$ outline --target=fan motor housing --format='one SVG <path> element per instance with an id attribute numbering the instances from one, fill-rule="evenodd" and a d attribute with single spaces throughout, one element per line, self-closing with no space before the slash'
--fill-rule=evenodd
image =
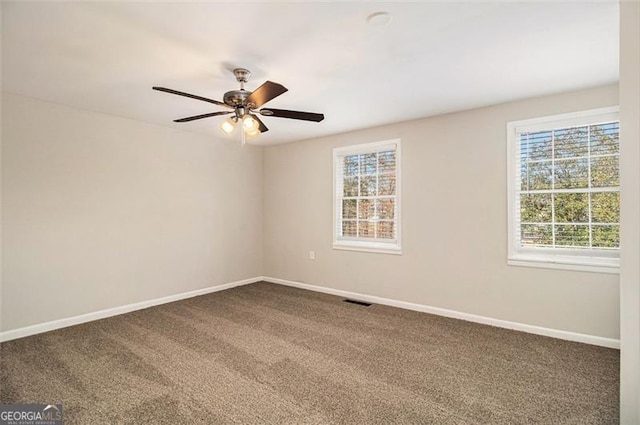
<path id="1" fill-rule="evenodd" d="M 223 102 L 228 105 L 235 107 L 244 105 L 247 98 L 252 92 L 244 90 L 234 90 L 225 93 L 223 98 Z"/>

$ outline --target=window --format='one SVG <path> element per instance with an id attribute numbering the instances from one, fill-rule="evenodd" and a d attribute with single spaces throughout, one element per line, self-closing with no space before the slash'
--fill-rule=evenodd
<path id="1" fill-rule="evenodd" d="M 509 264 L 617 273 L 619 266 L 619 220 L 620 202 L 619 179 L 619 125 L 616 107 L 508 123 L 509 175 Z"/>
<path id="2" fill-rule="evenodd" d="M 333 248 L 340 249 L 400 254 L 400 139 L 333 149 L 334 161 L 334 233 Z"/>

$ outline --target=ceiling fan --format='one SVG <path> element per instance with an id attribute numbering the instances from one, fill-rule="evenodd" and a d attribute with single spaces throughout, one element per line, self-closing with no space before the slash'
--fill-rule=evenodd
<path id="1" fill-rule="evenodd" d="M 245 143 L 245 136 L 256 136 L 269 130 L 257 115 L 269 116 L 317 122 L 324 120 L 324 114 L 271 108 L 258 109 L 264 104 L 289 90 L 278 83 L 267 81 L 252 92 L 245 90 L 244 86 L 248 81 L 251 74 L 249 70 L 242 68 L 235 68 L 232 73 L 240 84 L 240 89 L 229 91 L 224 94 L 222 102 L 215 100 L 175 90 L 163 87 L 153 87 L 153 89 L 164 92 L 187 97 L 221 106 L 231 110 L 214 112 L 177 119 L 173 122 L 185 122 L 222 115 L 232 115 L 220 124 L 220 128 L 229 135 L 236 127 L 237 123 L 242 123 L 242 142 Z"/>

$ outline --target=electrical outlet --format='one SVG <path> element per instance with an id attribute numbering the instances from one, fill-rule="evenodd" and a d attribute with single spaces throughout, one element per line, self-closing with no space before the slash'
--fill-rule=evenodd
<path id="1" fill-rule="evenodd" d="M 309 250 L 309 259 L 311 260 L 315 260 L 315 251 L 311 250 L 310 252 Z"/>

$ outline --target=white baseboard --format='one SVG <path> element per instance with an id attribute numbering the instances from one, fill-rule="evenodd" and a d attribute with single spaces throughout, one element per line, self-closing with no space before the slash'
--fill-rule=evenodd
<path id="1" fill-rule="evenodd" d="M 561 339 L 616 349 L 620 349 L 620 340 L 589 335 L 542 327 L 487 317 L 436 307 L 406 302 L 336 289 L 313 285 L 299 282 L 264 276 L 260 279 L 268 282 L 349 298 L 372 303 L 385 305 L 458 319 L 514 330 Z"/>
<path id="2" fill-rule="evenodd" d="M 457 311 L 363 294 L 265 276 L 261 276 L 187 292 L 99 311 L 11 330 L 0 332 L 0 342 L 7 341 L 96 320 L 114 316 L 163 304 L 253 283 L 260 281 L 264 281 L 358 300 L 458 319 L 509 329 L 561 339 L 617 349 L 621 348 L 619 340 L 553 329 L 476 315 Z"/>
<path id="3" fill-rule="evenodd" d="M 262 280 L 262 277 L 257 277 L 201 289 L 150 300 L 126 305 L 84 314 L 34 325 L 7 331 L 0 332 L 0 342 L 2 342 L 37 334 L 88 322 L 118 315 L 155 306 L 206 294 L 224 290 L 243 285 L 254 283 Z"/>

